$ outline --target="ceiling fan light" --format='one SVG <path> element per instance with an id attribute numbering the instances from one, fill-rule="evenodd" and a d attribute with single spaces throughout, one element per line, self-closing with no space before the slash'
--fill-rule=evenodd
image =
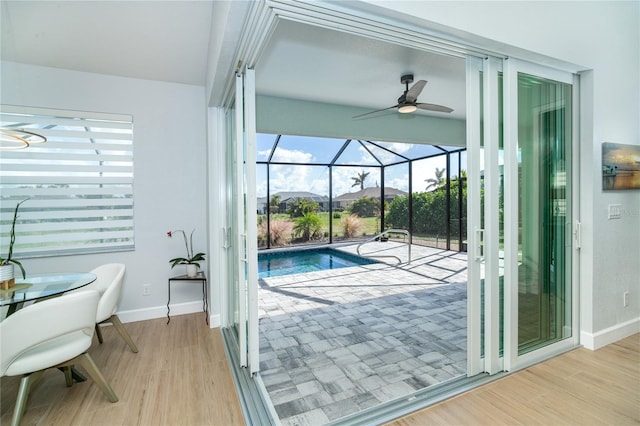
<path id="1" fill-rule="evenodd" d="M 403 105 L 399 107 L 398 108 L 398 112 L 401 113 L 412 113 L 416 111 L 417 109 L 418 108 L 414 105 Z"/>

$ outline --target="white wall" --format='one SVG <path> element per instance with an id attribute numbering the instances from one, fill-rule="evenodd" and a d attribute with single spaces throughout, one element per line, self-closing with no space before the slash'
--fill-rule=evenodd
<path id="1" fill-rule="evenodd" d="M 209 252 L 207 248 L 206 112 L 204 87 L 125 78 L 2 62 L 0 103 L 67 109 L 130 114 L 134 121 L 134 187 L 135 251 L 124 252 L 30 259 L 21 259 L 28 273 L 87 271 L 103 263 L 112 262 L 125 262 L 127 269 L 120 306 L 122 321 L 127 321 L 166 316 L 167 277 L 184 273 L 184 266 L 171 271 L 168 259 L 186 255 L 183 239 L 168 239 L 166 232 L 174 229 L 195 230 L 194 239 L 194 250 Z M 178 304 L 171 313 L 202 310 L 202 293 L 199 285 L 178 283 L 172 287 L 172 301 Z M 152 284 L 151 296 L 142 296 L 143 284 Z"/>
<path id="2" fill-rule="evenodd" d="M 367 10 L 398 17 L 401 13 L 403 18 L 414 23 L 429 21 L 431 27 L 445 31 L 475 43 L 494 46 L 516 56 L 522 52 L 512 46 L 579 65 L 583 70 L 583 107 L 581 143 L 581 218 L 584 228 L 580 275 L 582 343 L 587 347 L 596 348 L 631 333 L 640 331 L 640 190 L 624 191 L 601 191 L 601 146 L 604 141 L 640 145 L 640 1 L 499 2 L 477 1 L 468 2 L 454 1 L 385 1 L 365 0 Z M 607 220 L 607 204 L 621 204 L 623 213 L 621 220 Z M 623 307 L 622 295 L 624 291 L 631 291 L 630 307 Z"/>

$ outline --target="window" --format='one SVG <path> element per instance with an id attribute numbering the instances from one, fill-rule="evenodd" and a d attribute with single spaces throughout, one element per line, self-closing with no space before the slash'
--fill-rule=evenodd
<path id="1" fill-rule="evenodd" d="M 23 129 L 45 135 L 47 143 L 30 145 L 27 149 L 0 151 L 0 221 L 3 252 L 9 237 L 10 227 L 16 203 L 28 199 L 19 209 L 14 250 L 14 256 L 23 258 L 54 255 L 130 250 L 134 248 L 133 195 L 133 128 L 132 117 L 127 115 L 85 112 L 4 105 L 0 107 L 0 127 Z"/>

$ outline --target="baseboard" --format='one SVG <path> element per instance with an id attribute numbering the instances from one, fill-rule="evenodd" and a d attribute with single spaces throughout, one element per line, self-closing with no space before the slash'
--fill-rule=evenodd
<path id="1" fill-rule="evenodd" d="M 593 350 L 595 350 L 632 335 L 640 332 L 640 318 L 636 318 L 631 320 L 594 333 L 581 332 L 581 336 L 580 343 L 586 348 Z"/>
<path id="2" fill-rule="evenodd" d="M 162 306 L 118 312 L 118 316 L 122 323 L 134 322 L 162 318 L 167 318 L 167 309 L 166 305 L 162 305 Z M 172 317 L 180 315 L 196 313 L 203 313 L 202 301 L 196 301 L 192 302 L 188 302 L 175 304 L 171 305 L 170 315 Z M 210 314 L 209 323 L 211 328 L 215 328 L 220 327 L 220 317 L 217 313 L 216 315 Z"/>

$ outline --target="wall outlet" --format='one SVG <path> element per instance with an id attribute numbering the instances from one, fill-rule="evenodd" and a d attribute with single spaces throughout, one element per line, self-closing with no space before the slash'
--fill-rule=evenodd
<path id="1" fill-rule="evenodd" d="M 149 284 L 144 284 L 143 287 L 143 296 L 147 296 L 151 295 L 151 285 Z"/>
<path id="2" fill-rule="evenodd" d="M 609 220 L 614 219 L 620 219 L 622 215 L 622 206 L 619 204 L 609 204 L 608 207 L 608 218 Z"/>
<path id="3" fill-rule="evenodd" d="M 628 307 L 629 305 L 629 295 L 630 297 L 629 291 L 625 291 L 623 294 L 623 305 L 624 307 Z"/>

